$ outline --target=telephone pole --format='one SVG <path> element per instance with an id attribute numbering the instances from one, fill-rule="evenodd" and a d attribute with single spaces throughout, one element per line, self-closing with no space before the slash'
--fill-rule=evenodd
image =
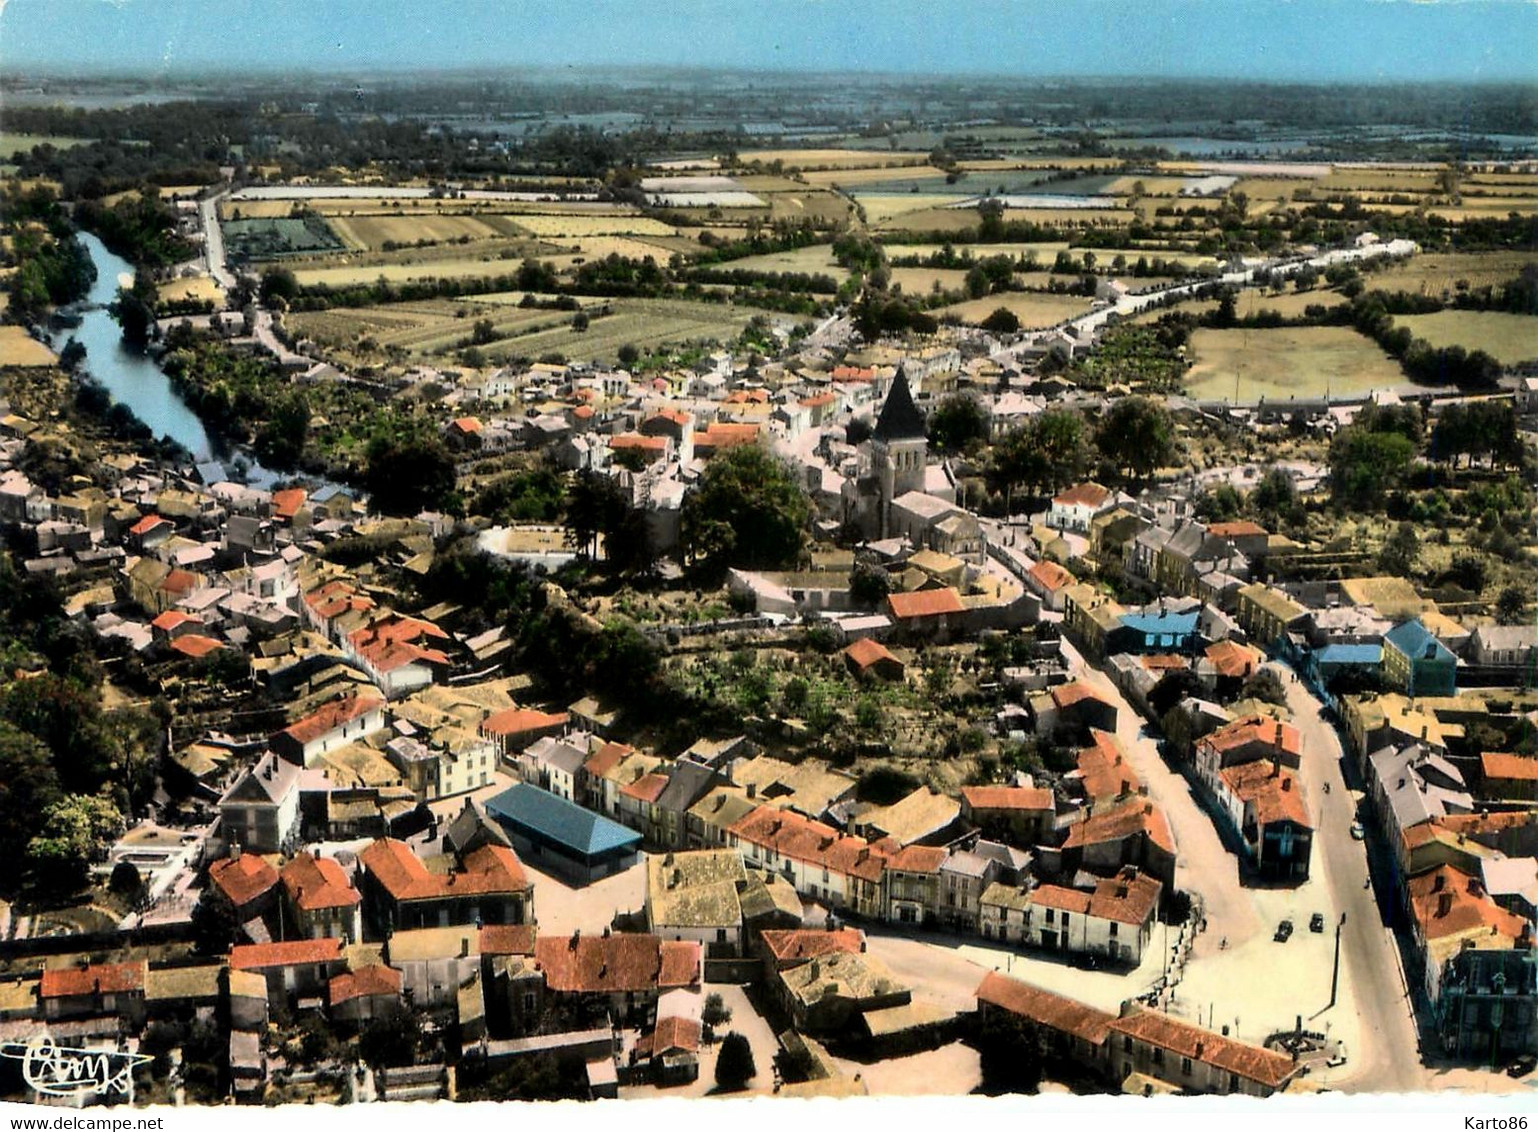
<path id="1" fill-rule="evenodd" d="M 1328 1009 L 1336 1005 L 1337 1000 L 1338 984 L 1340 965 L 1340 948 L 1342 928 L 1346 920 L 1346 913 L 1342 911 L 1336 928 L 1335 937 L 1331 992 Z"/>

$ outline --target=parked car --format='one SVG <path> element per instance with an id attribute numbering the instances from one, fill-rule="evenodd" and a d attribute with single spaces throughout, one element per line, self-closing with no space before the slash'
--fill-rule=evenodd
<path id="1" fill-rule="evenodd" d="M 1278 926 L 1274 938 L 1276 942 L 1286 942 L 1290 937 L 1294 929 L 1294 925 L 1290 919 L 1283 919 Z"/>
<path id="2" fill-rule="evenodd" d="M 1354 821 L 1350 827 L 1350 834 L 1352 838 L 1359 841 L 1365 839 L 1365 829 L 1360 821 Z"/>
<path id="3" fill-rule="evenodd" d="M 1316 912 L 1310 917 L 1309 926 L 1311 932 L 1318 933 L 1323 932 L 1325 924 L 1323 913 Z"/>
<path id="4" fill-rule="evenodd" d="M 1526 1053 L 1521 1055 L 1508 1065 L 1506 1071 L 1509 1076 L 1516 1078 L 1525 1076 L 1538 1067 L 1538 1054 Z"/>

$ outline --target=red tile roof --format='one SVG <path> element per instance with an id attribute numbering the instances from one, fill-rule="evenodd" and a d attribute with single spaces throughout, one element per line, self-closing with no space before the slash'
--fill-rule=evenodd
<path id="1" fill-rule="evenodd" d="M 1527 921 L 1495 904 L 1479 880 L 1449 865 L 1443 866 L 1410 879 L 1408 889 L 1413 914 L 1425 939 L 1430 940 L 1467 933 L 1480 933 L 1512 942 L 1519 940 L 1528 929 Z"/>
<path id="2" fill-rule="evenodd" d="M 533 924 L 514 925 L 485 925 L 480 929 L 479 949 L 482 956 L 507 955 L 519 955 L 532 956 L 535 952 L 537 926 Z"/>
<path id="3" fill-rule="evenodd" d="M 652 453 L 657 456 L 664 454 L 668 446 L 668 438 L 663 436 L 650 436 L 637 433 L 622 433 L 609 438 L 609 447 L 615 451 L 634 450 Z"/>
<path id="4" fill-rule="evenodd" d="M 483 424 L 476 418 L 471 416 L 454 419 L 451 426 L 464 434 L 479 434 L 484 428 Z"/>
<path id="5" fill-rule="evenodd" d="M 703 431 L 695 431 L 694 436 L 695 450 L 699 452 L 754 443 L 760 434 L 760 428 L 757 424 L 743 423 L 713 422 Z"/>
<path id="6" fill-rule="evenodd" d="M 119 994 L 144 990 L 148 967 L 147 961 L 141 961 L 43 970 L 40 981 L 39 998 L 46 999 L 100 994 Z"/>
<path id="7" fill-rule="evenodd" d="M 875 379 L 875 368 L 841 365 L 833 368 L 830 375 L 833 380 L 840 381 L 870 381 Z"/>
<path id="8" fill-rule="evenodd" d="M 669 783 L 668 776 L 658 773 L 650 773 L 621 788 L 619 792 L 621 796 L 648 803 L 655 803 Z"/>
<path id="9" fill-rule="evenodd" d="M 766 848 L 772 848 L 780 855 L 868 881 L 880 880 L 888 853 L 856 837 L 847 836 L 828 826 L 792 812 L 769 806 L 759 806 L 728 828 L 740 839 Z"/>
<path id="10" fill-rule="evenodd" d="M 565 712 L 549 713 L 527 708 L 511 708 L 489 715 L 481 725 L 482 732 L 489 735 L 504 736 L 513 736 L 562 727 L 569 723 L 569 714 Z"/>
<path id="11" fill-rule="evenodd" d="M 307 490 L 300 488 L 289 488 L 273 492 L 272 497 L 274 515 L 281 519 L 292 519 L 304 504 L 308 497 Z"/>
<path id="12" fill-rule="evenodd" d="M 1481 757 L 1481 768 L 1485 779 L 1532 781 L 1538 780 L 1538 758 L 1502 752 L 1482 752 Z"/>
<path id="13" fill-rule="evenodd" d="M 316 858 L 307 853 L 300 853 L 281 871 L 281 879 L 289 896 L 302 910 L 311 911 L 325 908 L 348 907 L 361 903 L 361 896 L 351 885 L 339 864 L 331 858 Z"/>
<path id="14" fill-rule="evenodd" d="M 653 1057 L 672 1051 L 697 1052 L 701 1037 L 701 1024 L 695 1020 L 679 1017 L 667 1017 L 659 1020 L 653 1032 L 642 1037 L 637 1043 L 636 1050 L 641 1057 Z"/>
<path id="15" fill-rule="evenodd" d="M 1029 571 L 1029 575 L 1037 581 L 1046 591 L 1053 592 L 1077 582 L 1075 576 L 1063 566 L 1046 559 L 1041 559 Z"/>
<path id="16" fill-rule="evenodd" d="M 1260 667 L 1263 659 L 1258 652 L 1229 639 L 1210 644 L 1205 651 L 1205 655 L 1221 676 L 1229 678 L 1245 678 Z"/>
<path id="17" fill-rule="evenodd" d="M 443 875 L 431 873 L 407 844 L 392 838 L 379 838 L 364 849 L 358 858 L 365 868 L 396 901 L 431 900 L 464 895 L 509 894 L 527 891 L 529 884 L 526 875 L 513 851 L 503 846 L 487 845 L 477 848 L 462 858 L 462 870 Z"/>
<path id="18" fill-rule="evenodd" d="M 209 865 L 209 879 L 236 908 L 240 908 L 269 891 L 279 881 L 279 872 L 267 860 L 255 854 L 243 853 L 239 858 L 224 858 Z"/>
<path id="19" fill-rule="evenodd" d="M 1231 538 L 1247 536 L 1263 536 L 1268 534 L 1266 529 L 1253 521 L 1245 520 L 1235 520 L 1215 523 L 1208 526 L 1208 533 L 1214 537 L 1223 538 Z"/>
<path id="20" fill-rule="evenodd" d="M 1088 1005 L 1027 984 L 991 971 L 983 980 L 975 993 L 978 1000 L 1035 1022 L 1054 1030 L 1080 1039 L 1095 1047 L 1105 1042 L 1115 1017 Z"/>
<path id="21" fill-rule="evenodd" d="M 1271 762 L 1262 760 L 1220 769 L 1219 774 L 1237 798 L 1254 808 L 1257 824 L 1262 827 L 1279 822 L 1287 821 L 1312 830 L 1312 825 L 1298 782 L 1292 773 L 1283 767 L 1279 775 Z"/>
<path id="22" fill-rule="evenodd" d="M 1055 809 L 1052 791 L 1046 788 L 985 785 L 962 787 L 961 795 L 972 811 L 997 810 L 1035 812 L 1051 812 Z"/>
<path id="23" fill-rule="evenodd" d="M 318 939 L 308 939 L 236 946 L 231 950 L 229 964 L 234 970 L 249 970 L 344 961 L 344 942 L 341 938 L 330 937 Z"/>
<path id="24" fill-rule="evenodd" d="M 1118 739 L 1113 734 L 1097 729 L 1091 729 L 1091 745 L 1078 751 L 1077 769 L 1087 797 L 1092 801 L 1116 798 L 1124 793 L 1136 792 L 1141 786 L 1140 780 L 1126 757 Z"/>
<path id="25" fill-rule="evenodd" d="M 372 598 L 358 591 L 355 586 L 343 579 L 336 579 L 307 593 L 303 599 L 321 620 L 330 620 L 346 612 L 372 609 L 376 604 Z"/>
<path id="26" fill-rule="evenodd" d="M 861 638 L 852 643 L 844 650 L 844 654 L 862 672 L 878 662 L 885 661 L 901 666 L 902 662 L 879 642 L 869 638 Z"/>
<path id="27" fill-rule="evenodd" d="M 1070 826 L 1064 848 L 1069 849 L 1118 841 L 1145 834 L 1151 842 L 1172 855 L 1176 849 L 1166 818 L 1161 809 L 1152 802 L 1135 798 L 1123 805 Z"/>
<path id="28" fill-rule="evenodd" d="M 852 928 L 842 928 L 834 931 L 798 929 L 790 930 L 766 930 L 760 933 L 765 946 L 780 965 L 790 965 L 832 953 L 857 953 L 865 951 L 866 943 L 863 931 Z"/>
<path id="29" fill-rule="evenodd" d="M 1201 739 L 1199 743 L 1221 754 L 1253 743 L 1296 756 L 1301 756 L 1301 736 L 1297 728 L 1291 724 L 1260 714 L 1253 714 L 1235 720 Z"/>
<path id="30" fill-rule="evenodd" d="M 584 762 L 583 769 L 592 778 L 602 778 L 610 772 L 625 758 L 635 753 L 635 749 L 627 745 L 610 741 L 603 744 Z"/>
<path id="31" fill-rule="evenodd" d="M 186 570 L 177 568 L 170 571 L 159 587 L 164 593 L 183 594 L 190 593 L 198 584 L 199 580 L 197 575 Z"/>
<path id="32" fill-rule="evenodd" d="M 1090 699 L 1108 705 L 1112 702 L 1096 690 L 1084 680 L 1076 680 L 1068 683 L 1054 686 L 1049 689 L 1049 694 L 1056 707 L 1060 710 Z"/>
<path id="33" fill-rule="evenodd" d="M 1108 1025 L 1109 1030 L 1169 1051 L 1178 1057 L 1189 1057 L 1272 1088 L 1280 1088 L 1301 1070 L 1289 1055 L 1234 1040 L 1157 1011 L 1134 1008 L 1130 1014 L 1112 1020 Z"/>
<path id="34" fill-rule="evenodd" d="M 184 624 L 190 623 L 203 624 L 202 620 L 194 615 L 178 610 L 165 610 L 150 623 L 153 628 L 168 632 Z"/>
<path id="35" fill-rule="evenodd" d="M 365 697 L 357 695 L 349 695 L 331 702 L 279 732 L 301 746 L 309 743 L 346 724 L 363 717 L 382 706 L 383 700 L 376 697 Z"/>
<path id="36" fill-rule="evenodd" d="M 930 874 L 937 874 L 949 855 L 949 851 L 942 847 L 923 846 L 914 844 L 906 846 L 897 851 L 888 859 L 887 868 L 906 872 Z"/>
<path id="37" fill-rule="evenodd" d="M 173 650 L 193 659 L 200 659 L 227 646 L 223 642 L 207 636 L 196 634 L 185 634 L 170 641 L 168 647 Z"/>
<path id="38" fill-rule="evenodd" d="M 826 392 L 799 399 L 799 404 L 804 407 L 813 408 L 835 403 L 838 399 L 837 395 L 831 392 Z"/>
<path id="39" fill-rule="evenodd" d="M 389 966 L 374 964 L 335 976 L 329 982 L 329 1000 L 332 1006 L 358 998 L 369 996 L 400 996 L 402 988 L 402 973 Z"/>
<path id="40" fill-rule="evenodd" d="M 894 593 L 887 596 L 888 607 L 892 616 L 900 620 L 931 616 L 963 613 L 965 608 L 955 587 L 944 588 L 906 593 Z"/>
<path id="41" fill-rule="evenodd" d="M 160 525 L 173 525 L 169 520 L 157 514 L 151 514 L 143 517 L 129 528 L 129 533 L 134 536 L 141 536 L 153 530 Z"/>
<path id="42" fill-rule="evenodd" d="M 1073 486 L 1054 496 L 1052 502 L 1066 506 L 1080 505 L 1094 507 L 1099 507 L 1111 498 L 1111 492 L 1103 486 L 1091 482 Z"/>
<path id="43" fill-rule="evenodd" d="M 605 937 L 555 936 L 540 937 L 535 944 L 535 957 L 552 992 L 589 993 L 639 992 L 673 986 L 691 986 L 699 982 L 701 946 L 693 941 L 663 941 L 652 935 L 621 933 Z"/>

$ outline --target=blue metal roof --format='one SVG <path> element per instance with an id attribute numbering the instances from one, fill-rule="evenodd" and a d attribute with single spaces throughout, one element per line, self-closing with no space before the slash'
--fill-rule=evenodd
<path id="1" fill-rule="evenodd" d="M 638 848 L 642 839 L 638 833 L 543 789 L 521 782 L 487 801 L 486 810 L 500 821 L 588 857 Z"/>
<path id="2" fill-rule="evenodd" d="M 1382 645 L 1377 643 L 1369 644 L 1338 643 L 1327 645 L 1315 652 L 1315 662 L 1321 666 L 1375 666 L 1381 663 L 1382 655 Z"/>
<path id="3" fill-rule="evenodd" d="M 1195 611 L 1158 613 L 1154 612 L 1133 612 L 1122 616 L 1121 623 L 1125 627 L 1149 636 L 1175 636 L 1188 635 L 1195 632 L 1199 614 Z"/>
<path id="4" fill-rule="evenodd" d="M 1450 650 L 1444 645 L 1416 618 L 1397 625 L 1385 635 L 1385 639 L 1407 657 L 1413 660 L 1434 659 L 1452 662 L 1456 659 Z"/>

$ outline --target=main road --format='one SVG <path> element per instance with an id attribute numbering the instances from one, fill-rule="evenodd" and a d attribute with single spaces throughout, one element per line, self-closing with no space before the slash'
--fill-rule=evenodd
<path id="1" fill-rule="evenodd" d="M 1301 734 L 1303 754 L 1300 773 L 1315 821 L 1311 871 L 1324 876 L 1333 895 L 1335 908 L 1347 916 L 1341 934 L 1341 956 L 1353 988 L 1364 1047 L 1353 1051 L 1351 1073 L 1339 1083 L 1354 1091 L 1418 1091 L 1430 1088 L 1430 1078 L 1421 1058 L 1418 1028 L 1395 934 L 1385 922 L 1373 889 L 1365 884 L 1369 868 L 1364 842 L 1351 838 L 1350 827 L 1355 818 L 1355 804 L 1343 774 L 1343 749 L 1338 731 L 1321 716 L 1323 705 L 1289 669 L 1273 664 L 1285 684 L 1288 707 Z"/>

